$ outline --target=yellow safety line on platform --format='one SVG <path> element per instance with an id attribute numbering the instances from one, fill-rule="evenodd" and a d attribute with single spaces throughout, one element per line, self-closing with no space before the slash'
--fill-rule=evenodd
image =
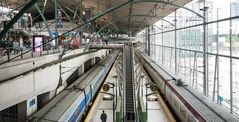
<path id="1" fill-rule="evenodd" d="M 169 118 L 171 122 L 176 122 L 176 121 L 173 115 L 167 106 L 163 99 L 159 93 L 155 94 L 158 96 L 161 104 L 164 110 Z M 151 82 L 152 82 L 150 78 L 149 79 L 148 75 L 142 67 L 143 66 L 140 66 L 143 71 L 143 73 L 144 73 L 146 78 L 145 79 Z"/>
<path id="2" fill-rule="evenodd" d="M 161 103 L 163 108 L 165 111 L 171 122 L 176 122 L 175 118 L 174 117 L 171 112 L 162 98 L 161 95 L 157 94 L 158 98 L 159 96 L 160 103 Z"/>
<path id="3" fill-rule="evenodd" d="M 91 112 L 95 105 L 96 102 L 97 104 L 100 98 L 101 97 L 99 97 L 101 93 L 99 93 L 96 98 L 88 113 L 84 121 L 84 122 L 88 122 L 89 120 L 87 119 L 91 119 L 89 117 L 89 115 Z M 114 67 L 115 65 L 115 61 L 111 69 L 110 70 L 109 75 L 108 73 L 107 77 L 103 83 L 104 85 L 105 83 L 108 79 L 110 74 L 111 74 L 113 70 L 112 70 Z M 103 86 L 103 84 L 100 89 L 100 92 L 101 90 Z"/>

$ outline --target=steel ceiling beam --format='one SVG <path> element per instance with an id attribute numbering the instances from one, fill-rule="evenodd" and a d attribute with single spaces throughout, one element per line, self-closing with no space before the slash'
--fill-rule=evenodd
<path id="1" fill-rule="evenodd" d="M 156 10 L 160 10 L 157 7 L 159 5 L 159 3 L 156 3 L 152 9 L 149 11 L 149 14 L 146 15 L 156 16 L 158 12 L 156 12 Z M 140 28 L 142 23 L 147 23 L 142 21 L 145 21 L 150 18 L 145 18 L 139 23 L 139 27 L 138 28 Z M 163 10 L 164 4 L 162 5 L 163 7 L 160 6 L 160 8 L 162 8 Z M 160 4 L 161 5 L 161 4 Z M 154 13 L 155 12 L 155 13 Z"/>
<path id="2" fill-rule="evenodd" d="M 45 8 L 48 1 L 49 0 L 45 0 L 44 3 L 42 13 L 46 12 L 45 11 Z M 41 16 L 39 15 L 37 15 L 31 20 L 34 21 L 39 17 Z M 27 23 L 27 26 L 31 24 L 30 22 L 28 25 Z"/>
<path id="3" fill-rule="evenodd" d="M 191 12 L 204 19 L 205 17 L 199 13 L 189 8 L 179 5 L 175 4 L 171 2 L 164 1 L 160 0 L 134 0 L 133 3 L 146 2 L 155 2 L 162 3 L 174 6 L 180 8 L 182 8 Z"/>
<path id="4" fill-rule="evenodd" d="M 103 30 L 114 23 L 115 22 L 121 19 L 127 18 L 130 16 L 125 16 L 123 17 L 122 17 L 115 19 L 103 27 L 98 31 L 97 32 L 96 34 L 93 34 L 92 38 L 93 38 L 95 37 L 93 36 L 97 35 Z M 91 44 L 91 40 L 93 39 L 91 39 L 89 43 L 87 45 L 84 50 L 85 51 L 88 49 L 90 44 Z M 131 17 L 134 17 L 141 16 L 139 17 L 144 16 L 149 16 L 147 15 L 131 15 Z M 155 18 L 156 18 L 160 20 L 164 20 L 164 19 L 153 16 Z M 154 26 L 155 26 L 160 29 L 162 28 L 157 27 L 159 26 L 153 25 Z M 119 31 L 118 29 L 117 33 Z M 167 20 L 166 22 L 168 22 Z M 129 29 L 128 31 L 130 31 Z"/>
<path id="5" fill-rule="evenodd" d="M 18 9 L 21 9 L 19 8 L 24 7 L 24 4 L 21 5 L 11 10 L 7 15 L 8 16 L 12 19 L 11 13 L 12 15 L 14 11 L 18 11 Z"/>
<path id="6" fill-rule="evenodd" d="M 70 17 L 67 13 L 61 6 L 61 4 L 60 6 L 57 2 L 57 7 L 62 10 L 62 11 L 71 23 L 73 23 L 72 19 Z M 54 0 L 51 1 L 54 2 Z"/>
<path id="7" fill-rule="evenodd" d="M 155 25 L 149 25 L 156 28 L 160 30 L 161 30 L 163 29 Z M 120 30 L 110 33 L 113 34 L 117 34 L 115 33 L 120 32 Z M 146 32 L 142 34 L 141 35 L 147 34 L 146 33 Z M 135 31 L 139 31 L 137 28 Z M 127 34 L 129 30 L 127 30 L 126 32 Z"/>
<path id="8" fill-rule="evenodd" d="M 131 22 L 131 18 L 133 5 L 131 2 L 129 12 L 128 25 L 128 30 L 130 30 Z"/>
<path id="9" fill-rule="evenodd" d="M 107 27 L 112 24 L 121 19 L 128 18 L 129 16 L 128 15 L 126 16 L 120 17 L 115 19 L 103 27 L 98 31 L 96 35 L 98 35 L 99 31 L 100 32 Z M 160 20 L 164 21 L 174 26 L 174 24 L 162 18 L 154 16 L 151 17 L 158 19 L 159 20 Z M 150 15 L 131 15 L 131 17 L 143 17 L 148 16 Z M 159 28 L 159 27 L 158 26 L 158 28 Z"/>
<path id="10" fill-rule="evenodd" d="M 60 5 L 65 8 L 74 14 L 74 11 L 70 8 L 64 5 Z M 75 15 L 81 20 L 82 24 L 83 22 L 82 18 L 78 15 Z"/>
<path id="11" fill-rule="evenodd" d="M 77 15 L 78 7 L 76 7 L 76 9 L 74 13 L 73 19 L 75 19 L 76 15 Z"/>
<path id="12" fill-rule="evenodd" d="M 46 20 L 45 16 L 44 16 L 42 11 L 40 9 L 37 3 L 36 2 L 35 6 L 37 10 L 42 18 L 47 29 L 49 36 L 52 38 L 51 32 Z"/>
<path id="13" fill-rule="evenodd" d="M 203 16 L 196 12 L 190 9 L 183 6 L 178 5 L 164 1 L 158 0 L 130 0 L 128 1 L 123 3 L 117 6 L 112 7 L 108 9 L 104 12 L 98 14 L 94 17 L 92 18 L 88 21 L 76 27 L 70 31 L 68 31 L 64 33 L 63 34 L 63 35 L 68 33 L 72 31 L 73 30 L 84 27 L 86 24 L 95 20 L 98 18 L 103 16 L 121 7 L 131 3 L 142 2 L 158 2 L 167 4 L 182 8 L 192 12 L 193 13 L 194 13 L 203 18 L 204 18 Z M 17 22 L 24 13 L 26 13 L 26 11 L 30 9 L 37 1 L 38 3 L 38 0 L 32 0 L 24 6 L 23 9 L 21 9 L 7 25 L 7 27 L 2 30 L 0 34 L 0 41 L 2 41 L 2 37 L 7 33 L 10 28 L 11 27 Z M 63 56 L 66 49 L 64 49 L 62 53 L 62 57 Z M 57 36 L 56 38 L 58 38 Z"/>
<path id="14" fill-rule="evenodd" d="M 167 20 L 162 17 L 153 16 L 149 15 L 132 15 L 132 16 L 145 17 L 145 16 L 158 19 L 166 22 L 173 26 L 174 26 L 176 25 L 171 22 Z"/>
<path id="15" fill-rule="evenodd" d="M 38 2 L 38 0 L 32 0 L 29 2 L 16 14 L 6 26 L 4 29 L 3 27 L 3 29 L 0 33 L 0 42 L 1 42 L 3 37 L 9 30 L 22 16 L 23 15 L 27 12 L 25 11 L 28 11 L 34 4 Z"/>
<path id="16" fill-rule="evenodd" d="M 181 8 L 185 9 L 192 12 L 193 13 L 194 13 L 200 17 L 204 18 L 205 17 L 196 12 L 186 7 L 182 6 L 172 3 L 164 1 L 158 0 L 128 0 L 130 1 L 120 4 L 119 6 L 113 7 L 107 10 L 106 13 L 108 10 L 108 13 L 111 12 L 111 11 L 119 8 L 130 3 L 145 2 L 156 2 L 163 3 L 175 6 Z M 104 12 L 101 14 L 95 16 L 97 17 L 93 17 L 90 21 L 90 22 L 96 19 L 97 18 L 101 17 L 101 16 L 105 15 Z M 170 23 L 171 25 L 175 25 L 170 22 L 166 20 L 166 22 Z M 166 19 L 161 18 L 160 19 L 164 21 Z M 84 23 L 85 24 L 88 22 Z"/>
<path id="17" fill-rule="evenodd" d="M 133 0 L 129 0 L 129 1 L 122 3 L 116 6 L 114 6 L 110 8 L 105 11 L 100 13 L 93 17 L 89 20 L 86 22 L 85 22 L 82 24 L 74 28 L 70 31 L 68 31 L 62 34 L 63 35 L 64 35 L 70 32 L 79 28 L 80 28 L 80 30 L 84 28 L 84 26 L 85 26 L 89 23 L 107 14 L 121 7 L 133 2 Z M 65 50 L 63 50 L 61 55 L 60 56 L 60 60 L 62 58 L 66 50 L 66 48 L 63 49 Z M 88 44 L 85 49 L 88 48 L 89 44 Z M 68 43 L 71 43 L 72 39 L 71 41 Z M 56 38 L 58 38 L 57 36 Z"/>

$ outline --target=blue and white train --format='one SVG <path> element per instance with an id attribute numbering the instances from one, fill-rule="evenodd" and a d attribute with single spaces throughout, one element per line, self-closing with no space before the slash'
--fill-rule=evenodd
<path id="1" fill-rule="evenodd" d="M 55 121 L 62 122 L 75 122 L 81 120 L 82 116 L 86 113 L 87 110 L 89 105 L 93 99 L 101 85 L 108 72 L 109 72 L 119 52 L 115 50 L 115 52 L 111 54 L 105 58 L 95 66 L 92 68 L 63 91 L 53 99 L 46 105 L 29 118 L 29 121 L 45 122 L 46 121 L 50 122 L 52 121 L 57 122 Z"/>

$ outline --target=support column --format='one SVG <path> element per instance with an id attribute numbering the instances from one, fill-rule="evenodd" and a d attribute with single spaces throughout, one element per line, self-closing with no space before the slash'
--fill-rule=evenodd
<path id="1" fill-rule="evenodd" d="M 155 42 L 156 38 L 155 33 L 156 29 L 152 26 L 153 36 L 152 35 L 153 39 L 153 47 L 152 45 L 153 49 L 153 59 L 156 60 L 156 49 Z"/>
<path id="2" fill-rule="evenodd" d="M 162 45 L 161 43 L 162 47 L 161 46 L 162 49 L 162 65 L 164 65 L 164 29 L 163 20 L 162 22 L 162 26 L 161 24 L 162 28 Z"/>
<path id="3" fill-rule="evenodd" d="M 176 31 L 177 25 L 177 12 L 175 9 L 175 74 L 178 75 L 178 71 L 177 73 L 178 69 L 178 66 L 177 59 L 178 61 L 177 56 L 177 29 Z M 190 63 L 191 63 L 191 62 L 190 61 Z"/>
<path id="4" fill-rule="evenodd" d="M 59 48 L 58 47 L 58 34 L 57 30 L 58 16 L 57 4 L 57 0 L 55 0 L 54 2 L 55 6 L 54 4 L 55 12 L 55 34 L 56 32 L 55 39 L 55 49 Z"/>
<path id="5" fill-rule="evenodd" d="M 149 57 L 151 52 L 150 51 L 150 42 L 151 44 L 150 39 L 150 26 L 148 26 L 147 29 L 147 47 L 148 45 L 147 50 L 148 55 Z"/>
<path id="6" fill-rule="evenodd" d="M 232 19 L 230 19 L 230 113 L 233 114 L 233 75 L 232 60 Z M 231 7 L 233 3 L 230 3 L 230 17 L 232 17 Z"/>
<path id="7" fill-rule="evenodd" d="M 35 6 L 38 12 L 42 18 L 45 26 L 46 26 L 49 36 L 53 39 L 52 35 L 51 34 L 50 27 L 49 29 L 47 21 L 43 13 L 40 9 L 37 3 L 36 2 Z"/>
<path id="8" fill-rule="evenodd" d="M 208 46 L 207 31 L 207 24 L 206 26 L 207 18 L 207 13 L 208 7 L 206 7 L 206 0 L 204 0 L 204 5 L 203 12 L 204 16 L 203 29 L 203 94 L 206 96 L 208 96 L 208 56 L 207 54 L 208 50 Z"/>
<path id="9" fill-rule="evenodd" d="M 145 35 L 144 41 L 145 45 L 145 52 L 147 55 L 147 33 L 146 29 L 144 29 L 145 33 L 144 35 Z"/>
<path id="10" fill-rule="evenodd" d="M 218 100 L 219 96 L 219 91 L 220 93 L 219 88 L 219 56 L 218 58 L 219 50 L 219 22 L 217 22 L 217 35 L 216 42 L 217 40 L 216 48 L 216 52 L 217 50 L 216 55 L 217 53 L 215 61 L 214 79 L 213 92 L 213 101 L 215 101 L 215 94 L 217 88 L 217 90 L 217 95 L 216 99 L 218 104 L 219 104 L 219 98 Z M 217 8 L 217 21 L 219 18 L 219 8 Z M 216 85 L 217 87 L 216 89 Z"/>
<path id="11" fill-rule="evenodd" d="M 83 40 L 82 42 L 83 36 L 83 31 L 80 31 L 80 46 L 82 46 L 82 44 Z"/>

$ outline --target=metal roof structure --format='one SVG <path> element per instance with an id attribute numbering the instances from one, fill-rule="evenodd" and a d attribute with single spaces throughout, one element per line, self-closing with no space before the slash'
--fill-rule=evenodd
<path id="1" fill-rule="evenodd" d="M 107 33 L 108 31 L 123 34 L 128 34 L 131 32 L 132 35 L 134 35 L 141 30 L 147 26 L 153 24 L 159 20 L 158 18 L 162 18 L 166 16 L 180 7 L 190 2 L 192 0 L 2 0 L 0 5 L 20 11 L 22 9 L 27 6 L 27 4 L 34 1 L 39 7 L 43 15 L 45 16 L 46 20 L 50 20 L 55 19 L 55 8 L 62 10 L 64 14 L 63 15 L 62 19 L 66 21 L 70 21 L 78 24 L 82 24 L 90 18 L 100 15 L 92 22 L 95 28 L 99 30 L 99 29 L 114 20 L 111 25 L 117 30 L 109 30 L 113 28 L 108 28 Z M 33 17 L 35 22 L 43 21 L 36 7 L 32 4 L 28 10 L 24 11 L 30 13 Z M 90 10 L 91 15 L 88 15 L 87 10 Z M 102 14 L 107 10 L 111 10 L 105 14 Z M 116 9 L 109 9 L 116 7 Z M 55 2 L 57 3 L 55 7 Z M 141 16 L 134 16 L 139 15 Z"/>

